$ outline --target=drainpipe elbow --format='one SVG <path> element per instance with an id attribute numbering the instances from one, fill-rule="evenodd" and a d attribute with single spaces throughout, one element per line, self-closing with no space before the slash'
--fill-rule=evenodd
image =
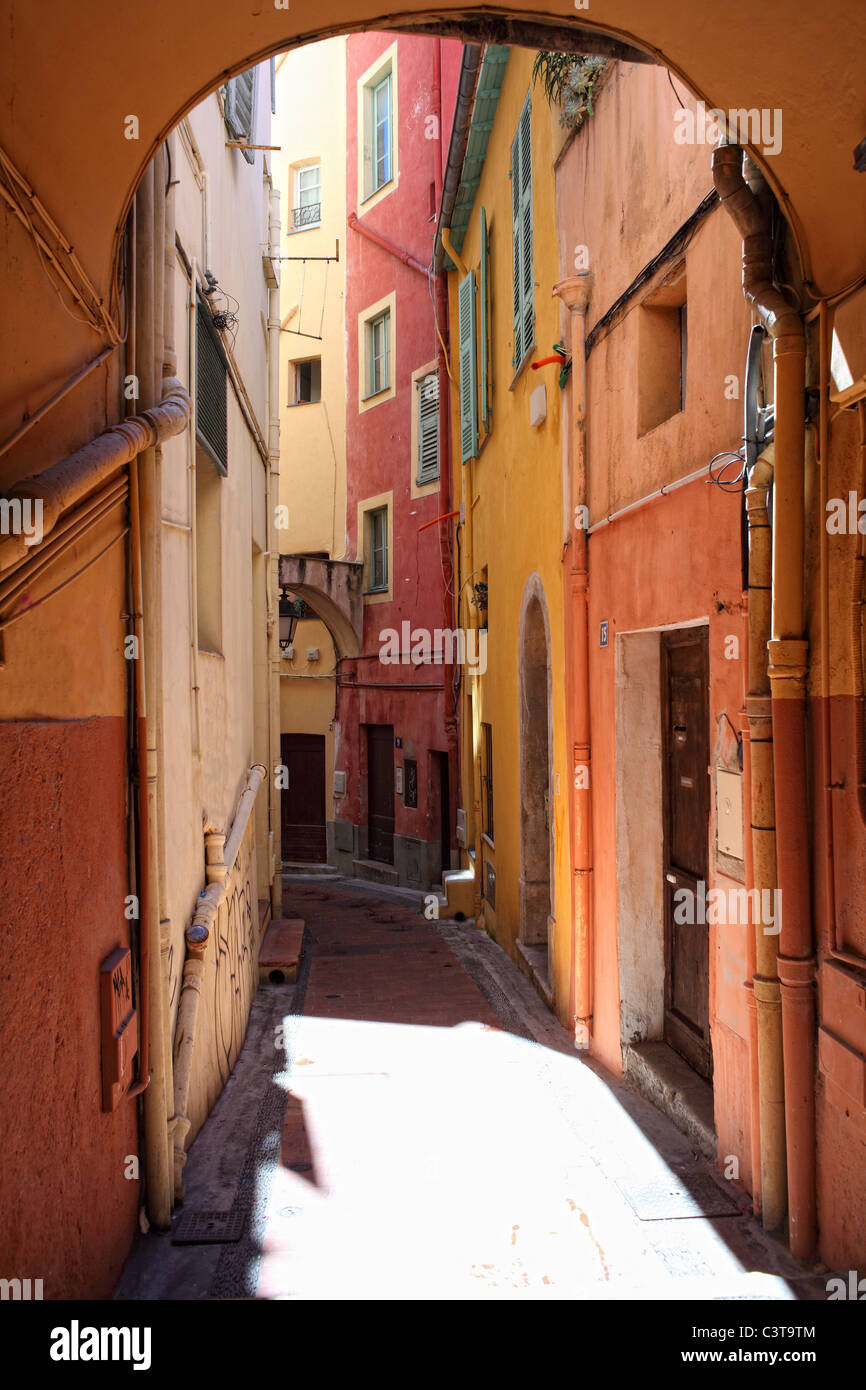
<path id="1" fill-rule="evenodd" d="M 804 326 L 799 313 L 773 284 L 771 239 L 760 204 L 745 180 L 743 169 L 743 148 L 738 145 L 722 145 L 714 149 L 712 159 L 714 189 L 743 239 L 743 289 L 745 297 L 754 304 L 770 336 L 775 339 L 787 336 L 805 338 Z"/>

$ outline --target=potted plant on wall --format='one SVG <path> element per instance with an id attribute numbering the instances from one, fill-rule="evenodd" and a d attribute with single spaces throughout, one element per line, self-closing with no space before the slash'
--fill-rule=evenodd
<path id="1" fill-rule="evenodd" d="M 478 624 L 479 628 L 487 630 L 488 586 L 487 581 L 479 581 L 473 585 L 473 596 L 472 601 L 478 612 Z"/>

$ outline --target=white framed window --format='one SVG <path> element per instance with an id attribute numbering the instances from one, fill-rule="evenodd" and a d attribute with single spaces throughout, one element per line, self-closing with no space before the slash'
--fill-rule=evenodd
<path id="1" fill-rule="evenodd" d="M 366 381 L 368 398 L 377 395 L 390 387 L 390 310 L 388 309 L 366 322 L 366 360 L 367 364 Z"/>
<path id="2" fill-rule="evenodd" d="M 375 202 L 389 193 L 396 185 L 398 174 L 398 115 L 397 44 L 393 43 L 367 70 L 358 80 L 358 194 L 360 203 Z"/>
<path id="3" fill-rule="evenodd" d="M 388 507 L 384 506 L 367 512 L 366 516 L 368 532 L 367 536 L 368 578 L 367 588 L 369 592 L 382 592 L 388 590 Z"/>
<path id="4" fill-rule="evenodd" d="M 372 176 L 371 192 L 376 192 L 391 180 L 393 151 L 392 142 L 392 76 L 390 71 L 372 88 L 371 95 Z"/>
<path id="5" fill-rule="evenodd" d="M 293 231 L 301 231 L 321 224 L 321 164 L 316 162 L 298 166 L 294 172 Z"/>
<path id="6" fill-rule="evenodd" d="M 290 404 L 298 405 L 317 402 L 321 401 L 321 358 L 315 358 L 302 361 L 298 361 L 292 364 L 292 378 L 290 378 Z"/>

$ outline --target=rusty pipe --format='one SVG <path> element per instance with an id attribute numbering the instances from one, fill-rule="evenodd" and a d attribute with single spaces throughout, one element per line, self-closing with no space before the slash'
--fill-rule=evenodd
<path id="1" fill-rule="evenodd" d="M 402 263 L 424 275 L 426 279 L 430 277 L 430 269 L 406 250 L 389 239 L 374 231 L 358 219 L 357 214 L 353 211 L 347 216 L 347 225 L 388 252 Z"/>
<path id="2" fill-rule="evenodd" d="M 772 577 L 771 532 L 767 503 L 768 491 L 773 478 L 773 445 L 763 452 L 750 471 L 746 493 L 749 552 L 748 694 L 746 700 L 749 729 L 750 854 L 751 880 L 748 886 L 757 890 L 757 903 L 764 904 L 764 892 L 772 893 L 777 883 L 772 713 L 766 648 L 771 634 L 771 595 Z M 781 991 L 777 960 L 778 936 L 765 932 L 760 909 L 754 915 L 750 946 L 754 961 L 751 983 L 755 1014 L 755 1037 L 758 1086 L 759 1178 L 759 1207 L 765 1229 L 773 1232 L 783 1227 L 787 1209 L 787 1177 Z"/>
<path id="3" fill-rule="evenodd" d="M 782 909 L 778 961 L 781 995 L 789 1231 L 792 1254 L 804 1259 L 813 1255 L 816 1238 L 815 1154 L 815 960 L 812 936 L 806 757 L 805 687 L 808 664 L 804 604 L 805 490 L 805 327 L 799 313 L 773 284 L 771 240 L 760 205 L 743 178 L 743 151 L 739 145 L 726 145 L 713 151 L 713 175 L 716 191 L 743 238 L 743 293 L 759 314 L 773 342 L 775 422 L 774 503 L 771 633 L 769 645 L 777 867 Z"/>
<path id="4" fill-rule="evenodd" d="M 570 556 L 565 578 L 566 621 L 565 626 L 567 737 L 571 758 L 569 803 L 571 826 L 572 873 L 572 966 L 570 982 L 570 1011 L 573 1019 L 575 1047 L 588 1051 L 592 1034 L 592 887 L 593 865 L 588 609 L 588 552 L 586 519 L 587 474 L 586 457 L 586 386 L 585 323 L 592 286 L 592 273 L 587 271 L 559 282 L 552 291 L 568 308 L 571 321 L 571 476 L 570 499 L 573 521 L 562 559 Z"/>

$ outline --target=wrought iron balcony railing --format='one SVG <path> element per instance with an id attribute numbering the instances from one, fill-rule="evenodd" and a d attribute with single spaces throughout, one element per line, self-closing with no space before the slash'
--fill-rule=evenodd
<path id="1" fill-rule="evenodd" d="M 294 208 L 293 213 L 293 229 L 298 230 L 309 226 L 318 225 L 321 220 L 321 203 L 317 202 Z"/>

